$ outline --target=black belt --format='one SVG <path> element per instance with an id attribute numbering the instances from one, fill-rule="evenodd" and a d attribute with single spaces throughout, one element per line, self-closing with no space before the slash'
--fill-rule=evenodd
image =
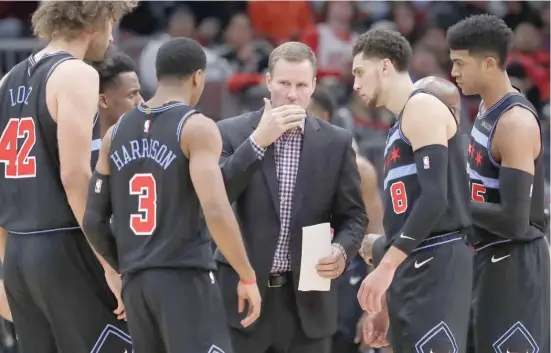
<path id="1" fill-rule="evenodd" d="M 291 272 L 284 272 L 286 273 L 274 274 L 270 274 L 269 276 L 268 283 L 268 287 L 271 288 L 277 288 L 281 287 L 285 285 L 289 282 L 291 281 Z"/>

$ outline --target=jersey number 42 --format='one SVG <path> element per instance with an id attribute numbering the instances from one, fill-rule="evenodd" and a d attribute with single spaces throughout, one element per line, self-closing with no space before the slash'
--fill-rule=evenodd
<path id="1" fill-rule="evenodd" d="M 28 117 L 17 119 L 10 119 L 0 137 L 0 162 L 5 164 L 4 173 L 5 178 L 32 178 L 36 176 L 36 157 L 29 155 L 36 141 L 35 124 L 33 119 Z M 17 144 L 22 140 L 21 147 Z"/>
<path id="2" fill-rule="evenodd" d="M 157 222 L 157 202 L 156 183 L 155 179 L 151 173 L 140 173 L 134 175 L 129 182 L 129 191 L 130 195 L 138 195 L 138 213 L 132 214 L 130 215 L 129 224 L 132 231 L 139 236 L 147 236 L 153 234 L 156 228 Z"/>

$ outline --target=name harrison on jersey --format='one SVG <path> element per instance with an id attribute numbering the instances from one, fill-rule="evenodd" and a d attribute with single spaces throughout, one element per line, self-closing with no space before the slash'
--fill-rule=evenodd
<path id="1" fill-rule="evenodd" d="M 127 144 L 123 145 L 118 149 L 111 152 L 110 157 L 112 161 L 117 167 L 119 171 L 128 164 L 138 159 L 147 158 L 154 160 L 159 166 L 166 170 L 178 156 L 165 145 L 154 139 L 144 139 L 138 140 L 132 140 Z"/>

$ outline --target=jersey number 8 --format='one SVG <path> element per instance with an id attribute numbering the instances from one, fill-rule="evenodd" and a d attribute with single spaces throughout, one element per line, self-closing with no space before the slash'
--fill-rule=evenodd
<path id="1" fill-rule="evenodd" d="M 29 155 L 36 141 L 35 126 L 34 120 L 29 117 L 18 119 L 10 119 L 0 137 L 0 162 L 5 164 L 4 172 L 5 178 L 31 178 L 36 177 L 36 157 Z M 18 147 L 19 139 L 24 139 L 19 149 Z"/>
<path id="2" fill-rule="evenodd" d="M 130 219 L 129 222 L 131 230 L 138 236 L 146 236 L 150 235 L 155 231 L 157 222 L 156 211 L 157 202 L 156 185 L 156 181 L 151 173 L 147 173 L 143 174 L 136 174 L 129 180 L 129 191 L 130 195 L 138 195 L 138 213 L 130 215 Z"/>
<path id="3" fill-rule="evenodd" d="M 401 214 L 406 211 L 408 207 L 408 203 L 405 185 L 401 180 L 390 185 L 390 194 L 392 202 L 393 209 L 396 214 Z"/>

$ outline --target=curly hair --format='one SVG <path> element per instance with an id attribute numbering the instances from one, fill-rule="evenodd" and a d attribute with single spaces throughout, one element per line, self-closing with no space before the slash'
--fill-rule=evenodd
<path id="1" fill-rule="evenodd" d="M 470 54 L 477 55 L 495 55 L 500 68 L 505 70 L 505 65 L 512 46 L 513 36 L 513 32 L 505 23 L 502 19 L 493 15 L 483 14 L 471 16 L 463 20 L 448 28 L 447 33 L 447 39 L 451 50 L 467 50 Z"/>
<path id="2" fill-rule="evenodd" d="M 72 40 L 85 30 L 94 30 L 102 27 L 109 19 L 117 22 L 126 14 L 132 11 L 136 8 L 138 1 L 42 1 L 39 7 L 32 16 L 32 21 L 33 31 L 36 36 L 42 39 L 50 40 L 55 36 L 59 36 L 68 40 Z"/>
<path id="3" fill-rule="evenodd" d="M 399 32 L 391 30 L 376 29 L 374 30 L 369 30 L 358 37 L 353 49 L 353 56 L 362 53 L 365 58 L 389 59 L 393 64 L 397 72 L 406 72 L 408 69 L 412 54 L 412 49 L 406 38 L 402 36 Z"/>

